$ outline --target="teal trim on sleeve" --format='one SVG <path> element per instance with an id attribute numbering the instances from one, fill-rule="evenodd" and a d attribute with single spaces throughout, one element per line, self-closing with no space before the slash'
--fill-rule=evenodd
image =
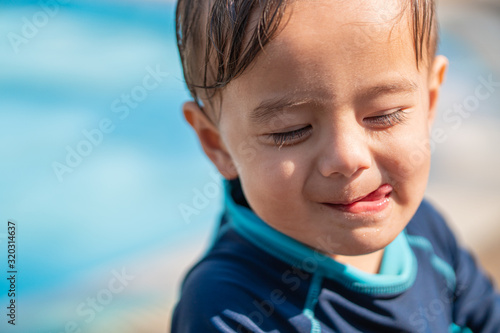
<path id="1" fill-rule="evenodd" d="M 449 333 L 472 333 L 474 332 L 470 329 L 466 327 L 464 328 L 457 325 L 453 323 L 454 324 L 451 324 L 449 329 Z"/>
<path id="2" fill-rule="evenodd" d="M 321 284 L 323 280 L 323 276 L 317 272 L 313 277 L 309 289 L 303 313 L 311 322 L 311 333 L 321 333 L 321 328 L 319 323 L 314 315 L 314 309 L 318 301 L 319 294 L 321 289 Z"/>
<path id="3" fill-rule="evenodd" d="M 323 254 L 318 252 L 273 228 L 263 221 L 248 208 L 238 205 L 233 201 L 229 182 L 225 181 L 225 206 L 234 228 L 238 233 L 260 248 L 286 263 L 310 273 L 319 273 L 325 277 L 332 279 L 352 290 L 367 294 L 395 294 L 400 293 L 409 288 L 415 281 L 417 269 L 417 261 L 408 243 L 406 233 L 402 232 L 395 240 L 386 247 L 382 263 L 382 274 L 369 274 L 349 265 L 342 264 Z"/>
<path id="4" fill-rule="evenodd" d="M 448 287 L 455 292 L 456 286 L 456 276 L 454 271 L 452 267 L 445 261 L 441 258 L 436 255 L 433 247 L 429 240 L 421 236 L 411 235 L 408 238 L 409 243 L 424 250 L 429 254 L 431 263 L 435 270 L 444 276 L 447 282 Z"/>

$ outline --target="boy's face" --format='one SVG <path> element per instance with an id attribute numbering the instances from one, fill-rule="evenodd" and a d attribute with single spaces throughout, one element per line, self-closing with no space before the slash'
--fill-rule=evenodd
<path id="1" fill-rule="evenodd" d="M 211 135 L 200 135 L 205 150 L 226 177 L 239 176 L 246 198 L 256 214 L 274 228 L 318 250 L 332 254 L 355 255 L 370 253 L 386 246 L 402 231 L 416 210 L 424 195 L 430 166 L 429 133 L 439 88 L 446 68 L 446 60 L 440 56 L 430 65 L 422 62 L 417 70 L 412 35 L 408 28 L 409 12 L 399 17 L 401 10 L 396 1 L 388 6 L 386 1 L 296 1 L 286 10 L 292 14 L 284 29 L 268 45 L 245 73 L 224 88 L 219 126 Z M 237 167 L 233 174 L 227 170 L 232 163 Z"/>

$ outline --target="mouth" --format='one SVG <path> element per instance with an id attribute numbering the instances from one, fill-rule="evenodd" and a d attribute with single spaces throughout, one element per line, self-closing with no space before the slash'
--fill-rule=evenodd
<path id="1" fill-rule="evenodd" d="M 334 209 L 344 212 L 352 213 L 356 214 L 363 213 L 374 213 L 379 212 L 385 209 L 389 205 L 390 201 L 390 196 L 393 190 L 392 186 L 388 184 L 383 184 L 376 190 L 362 197 L 352 200 L 341 202 L 323 203 L 326 205 Z"/>

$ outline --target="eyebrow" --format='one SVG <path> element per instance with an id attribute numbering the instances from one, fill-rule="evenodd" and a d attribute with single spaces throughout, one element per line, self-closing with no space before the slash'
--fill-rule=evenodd
<path id="1" fill-rule="evenodd" d="M 418 90 L 418 86 L 415 82 L 408 79 L 401 80 L 390 82 L 374 86 L 362 91 L 358 96 L 363 100 L 365 100 L 380 95 L 404 93 L 409 94 L 416 92 Z"/>
<path id="2" fill-rule="evenodd" d="M 276 98 L 272 98 L 268 100 L 262 101 L 255 109 L 250 112 L 249 117 L 252 122 L 259 124 L 266 123 L 273 118 L 284 113 L 288 109 L 300 106 L 307 104 L 317 104 L 318 102 L 316 98 L 310 97 L 302 97 L 302 98 L 292 95 L 287 95 Z"/>
<path id="3" fill-rule="evenodd" d="M 295 93 L 294 95 L 287 95 L 276 98 L 272 98 L 261 102 L 255 109 L 250 112 L 249 117 L 251 121 L 257 124 L 263 124 L 277 116 L 284 113 L 288 109 L 308 104 L 313 104 L 318 105 L 325 99 L 319 99 L 311 97 L 297 97 Z M 395 94 L 399 94 L 403 93 L 410 94 L 416 92 L 418 89 L 418 85 L 413 81 L 407 79 L 384 83 L 370 87 L 357 94 L 359 99 L 366 100 L 380 95 Z M 331 100 L 335 100 L 335 96 L 331 96 Z"/>

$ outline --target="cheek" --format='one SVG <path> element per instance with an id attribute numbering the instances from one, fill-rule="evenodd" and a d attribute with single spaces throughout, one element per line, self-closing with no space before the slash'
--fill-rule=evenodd
<path id="1" fill-rule="evenodd" d="M 278 193 L 290 193 L 293 189 L 293 187 L 300 183 L 300 177 L 299 172 L 300 168 L 297 162 L 290 158 L 286 158 L 282 152 L 277 150 L 270 153 L 260 152 L 260 154 L 256 154 L 255 158 L 252 162 L 242 166 L 240 170 L 240 178 L 244 179 L 245 182 L 250 183 L 255 187 L 264 188 L 271 192 Z"/>
<path id="2" fill-rule="evenodd" d="M 406 129 L 405 133 L 401 133 L 396 139 L 391 140 L 385 145 L 383 162 L 384 166 L 384 170 L 388 173 L 389 178 L 394 182 L 395 189 L 401 202 L 407 202 L 411 201 L 420 202 L 424 194 L 426 186 L 430 168 L 431 153 L 429 143 L 429 137 L 426 123 L 422 122 L 420 126 Z"/>
<path id="3" fill-rule="evenodd" d="M 279 163 L 278 171 L 280 175 L 283 179 L 284 181 L 291 180 L 295 173 L 296 169 L 296 165 L 293 161 L 289 160 L 286 160 Z"/>
<path id="4" fill-rule="evenodd" d="M 280 151 L 277 147 L 265 146 L 254 135 L 246 132 L 244 127 L 240 126 L 226 126 L 226 140 L 232 160 L 236 167 L 238 174 L 248 200 L 251 205 L 253 202 L 275 200 L 272 198 L 282 198 L 284 193 L 290 193 L 292 189 L 290 188 L 295 182 L 290 181 L 296 174 L 296 165 L 291 158 L 286 158 L 287 155 L 285 151 Z"/>
<path id="5" fill-rule="evenodd" d="M 304 176 L 300 162 L 293 158 L 288 152 L 279 151 L 270 147 L 268 152 L 261 151 L 252 162 L 241 168 L 240 177 L 245 194 L 249 203 L 255 212 L 265 220 L 270 221 L 275 221 L 279 217 L 280 221 L 289 219 L 290 207 L 295 207 L 300 206 L 303 181 Z"/>

